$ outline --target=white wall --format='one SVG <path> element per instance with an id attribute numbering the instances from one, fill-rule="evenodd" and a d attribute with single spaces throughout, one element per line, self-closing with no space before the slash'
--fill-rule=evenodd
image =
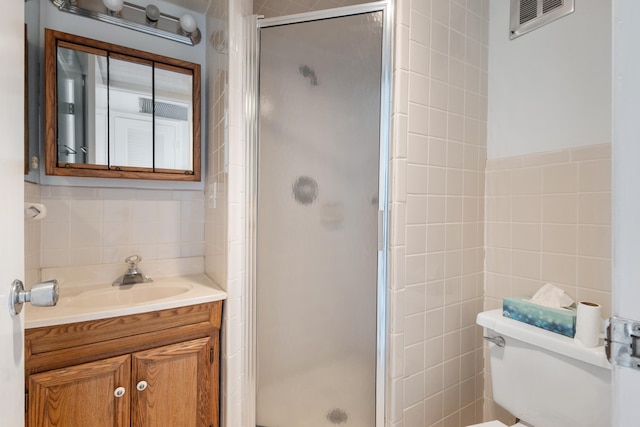
<path id="1" fill-rule="evenodd" d="M 578 0 L 574 13 L 514 40 L 509 40 L 509 2 L 504 0 L 492 0 L 490 9 L 488 123 L 488 159 L 492 159 L 611 142 L 611 2 L 607 0 Z"/>

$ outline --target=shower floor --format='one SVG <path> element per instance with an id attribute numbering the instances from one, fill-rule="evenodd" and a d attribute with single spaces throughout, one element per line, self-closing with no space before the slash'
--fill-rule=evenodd
<path id="1" fill-rule="evenodd" d="M 258 391 L 257 414 L 257 427 L 331 427 L 335 426 L 354 427 L 371 427 L 375 425 L 375 372 L 372 366 L 368 366 L 359 359 L 343 359 L 343 360 L 317 367 L 307 372 L 261 387 Z"/>

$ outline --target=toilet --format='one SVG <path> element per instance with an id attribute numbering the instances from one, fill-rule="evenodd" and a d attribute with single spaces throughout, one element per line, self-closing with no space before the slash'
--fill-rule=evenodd
<path id="1" fill-rule="evenodd" d="M 499 338 L 489 343 L 490 365 L 493 400 L 520 420 L 515 426 L 538 427 L 611 427 L 611 376 L 612 370 L 603 346 L 586 349 L 571 338 L 505 317 L 500 309 L 480 313 L 477 317 L 477 324 L 485 328 L 484 336 L 490 338 L 503 337 L 504 345 Z M 479 427 L 507 427 L 501 421 L 491 421 L 473 425 Z"/>

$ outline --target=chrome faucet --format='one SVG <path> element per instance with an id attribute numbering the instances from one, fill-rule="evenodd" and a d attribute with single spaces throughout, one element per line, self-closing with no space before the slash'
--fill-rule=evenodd
<path id="1" fill-rule="evenodd" d="M 120 278 L 113 283 L 113 286 L 128 285 L 133 285 L 133 284 L 150 282 L 153 280 L 143 273 L 138 266 L 138 263 L 143 259 L 138 255 L 133 255 L 126 258 L 125 261 L 128 265 L 128 268 L 121 278 Z"/>

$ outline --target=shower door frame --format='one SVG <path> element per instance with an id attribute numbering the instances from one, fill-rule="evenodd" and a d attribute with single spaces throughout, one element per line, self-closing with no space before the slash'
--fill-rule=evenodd
<path id="1" fill-rule="evenodd" d="M 378 220 L 377 291 L 375 411 L 376 427 L 385 426 L 386 386 L 386 368 L 388 357 L 387 339 L 388 335 L 388 295 L 389 209 L 389 181 L 391 133 L 393 17 L 393 0 L 385 0 L 357 5 L 265 19 L 257 15 L 249 16 L 245 22 L 245 37 L 246 43 L 243 92 L 244 106 L 244 135 L 246 151 L 246 266 L 245 303 L 244 310 L 246 314 L 244 370 L 246 374 L 245 401 L 247 405 L 246 418 L 242 421 L 247 427 L 256 425 L 256 383 L 257 379 L 256 340 L 256 284 L 257 188 L 259 109 L 259 83 L 260 29 L 276 26 L 337 18 L 375 12 L 383 12 L 380 91 L 379 166 L 378 196 L 379 200 Z"/>

